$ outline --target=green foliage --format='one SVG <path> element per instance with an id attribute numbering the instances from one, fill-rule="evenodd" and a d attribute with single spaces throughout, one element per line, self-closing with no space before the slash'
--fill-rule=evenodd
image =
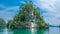
<path id="1" fill-rule="evenodd" d="M 7 24 L 7 27 L 10 28 L 12 24 L 12 20 L 9 20 Z"/>
<path id="2" fill-rule="evenodd" d="M 2 28 L 6 27 L 6 23 L 1 17 L 0 19 L 0 27 Z"/>
<path id="3" fill-rule="evenodd" d="M 35 21 L 37 25 L 37 26 L 42 27 L 46 26 L 45 25 L 45 22 L 41 16 L 41 15 L 38 9 L 36 7 L 35 9 L 35 5 L 34 7 L 32 3 L 27 3 L 23 5 L 20 7 L 19 13 L 13 18 L 13 20 L 8 21 L 9 28 L 10 27 L 14 28 L 12 27 L 22 26 L 30 26 L 31 24 L 30 12 L 33 11 L 34 17 L 36 21 Z"/>

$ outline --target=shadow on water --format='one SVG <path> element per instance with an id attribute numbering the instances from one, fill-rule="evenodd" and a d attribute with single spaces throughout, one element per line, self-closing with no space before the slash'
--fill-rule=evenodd
<path id="1" fill-rule="evenodd" d="M 46 30 L 44 29 L 10 29 L 4 28 L 6 29 L 0 29 L 0 34 L 44 34 Z"/>
<path id="2" fill-rule="evenodd" d="M 37 29 L 36 34 L 45 34 L 46 29 Z"/>
<path id="3" fill-rule="evenodd" d="M 44 34 L 46 30 L 44 29 L 10 29 L 9 31 L 14 33 L 11 34 Z M 8 34 L 9 34 L 9 33 L 8 32 Z"/>
<path id="4" fill-rule="evenodd" d="M 11 29 L 3 28 L 5 29 L 0 29 L 0 34 L 60 34 L 60 28 L 56 27 L 51 27 L 48 29 Z"/>
<path id="5" fill-rule="evenodd" d="M 60 34 L 60 28 L 52 27 L 48 29 L 11 29 L 3 28 L 5 29 L 0 29 L 0 34 L 54 34 L 52 33 L 56 34 Z"/>

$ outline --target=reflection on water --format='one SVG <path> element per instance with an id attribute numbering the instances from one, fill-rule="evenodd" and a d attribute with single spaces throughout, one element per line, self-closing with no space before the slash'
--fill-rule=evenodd
<path id="1" fill-rule="evenodd" d="M 10 29 L 4 28 L 6 29 L 0 29 L 0 34 L 60 34 L 60 28 L 55 27 L 51 27 L 48 29 Z"/>
<path id="2" fill-rule="evenodd" d="M 32 28 L 31 30 L 31 34 L 35 34 L 37 30 Z"/>

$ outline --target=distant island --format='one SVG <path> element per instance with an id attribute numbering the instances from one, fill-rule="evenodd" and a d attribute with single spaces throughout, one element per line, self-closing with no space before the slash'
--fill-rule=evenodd
<path id="1" fill-rule="evenodd" d="M 4 19 L 0 18 L 0 28 L 5 28 L 7 24 L 6 23 Z"/>
<path id="2" fill-rule="evenodd" d="M 49 27 L 60 27 L 60 24 L 59 26 L 55 25 L 57 26 L 53 25 L 49 25 Z"/>

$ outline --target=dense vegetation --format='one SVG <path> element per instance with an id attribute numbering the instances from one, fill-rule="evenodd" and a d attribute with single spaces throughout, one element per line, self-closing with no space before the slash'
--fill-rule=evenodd
<path id="1" fill-rule="evenodd" d="M 0 19 L 0 28 L 2 28 L 6 27 L 6 23 L 1 17 Z"/>
<path id="2" fill-rule="evenodd" d="M 36 8 L 37 7 L 33 5 L 31 1 L 28 3 L 26 3 L 21 6 L 19 11 L 17 15 L 12 19 L 14 20 L 9 20 L 7 26 L 10 28 L 14 28 L 20 26 L 25 27 L 26 26 L 30 26 L 31 24 L 31 19 L 35 19 L 35 24 L 37 24 L 37 26 L 41 27 L 45 27 L 45 22 L 42 17 L 39 10 Z M 31 14 L 32 10 L 34 15 L 33 14 L 33 18 L 31 18 Z"/>

